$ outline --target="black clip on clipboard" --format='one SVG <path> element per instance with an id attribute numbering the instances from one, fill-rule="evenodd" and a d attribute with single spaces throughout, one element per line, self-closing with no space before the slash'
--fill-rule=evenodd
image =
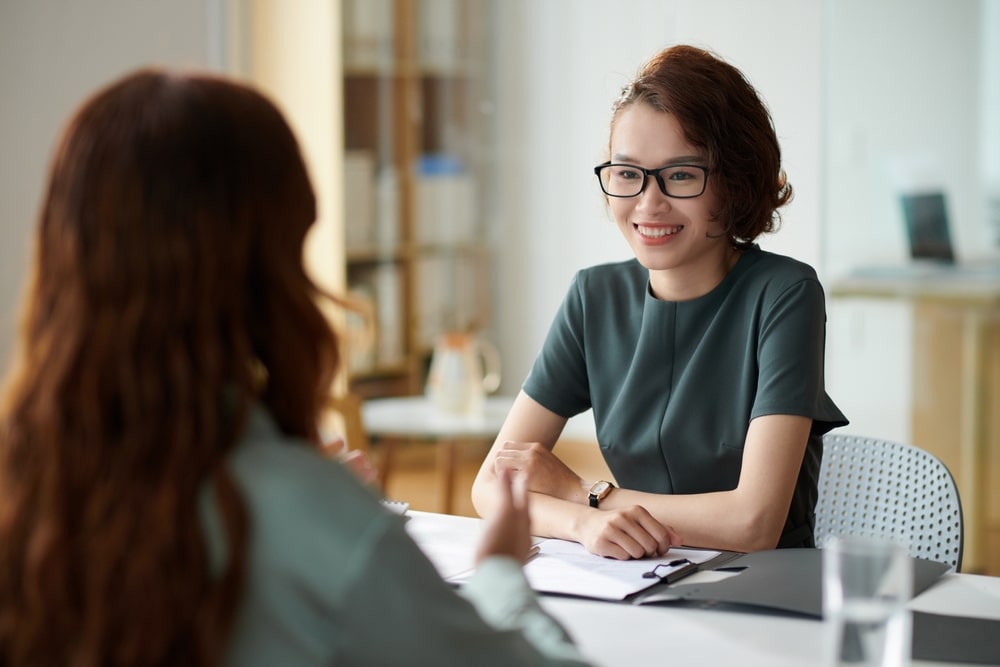
<path id="1" fill-rule="evenodd" d="M 707 561 L 700 563 L 684 559 L 680 559 L 666 563 L 660 563 L 642 575 L 644 579 L 658 580 L 652 582 L 650 587 L 637 592 L 625 599 L 641 605 L 642 598 L 653 590 L 658 590 L 663 586 L 674 584 L 693 574 L 702 570 L 717 570 L 722 568 L 726 563 L 744 554 L 738 552 L 723 551 L 717 556 Z M 662 574 L 656 571 L 660 568 L 671 568 Z"/>

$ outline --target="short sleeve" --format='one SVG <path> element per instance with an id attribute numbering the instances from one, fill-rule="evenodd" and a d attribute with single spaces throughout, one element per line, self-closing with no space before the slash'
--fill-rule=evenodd
<path id="1" fill-rule="evenodd" d="M 569 418 L 592 407 L 585 353 L 585 310 L 582 296 L 581 275 L 579 271 L 574 277 L 570 287 L 555 316 L 540 351 L 522 388 L 530 396 L 541 405 L 561 416 Z"/>
<path id="2" fill-rule="evenodd" d="M 826 320 L 824 291 L 817 279 L 804 279 L 795 282 L 781 291 L 766 305 L 761 322 L 758 346 L 759 377 L 756 397 L 750 418 L 771 414 L 793 414 L 811 417 L 814 421 L 814 433 L 823 433 L 846 424 L 847 420 L 825 391 L 825 336 Z"/>

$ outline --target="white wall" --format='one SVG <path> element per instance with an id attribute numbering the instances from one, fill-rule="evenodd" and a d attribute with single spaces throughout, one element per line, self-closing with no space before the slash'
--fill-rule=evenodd
<path id="1" fill-rule="evenodd" d="M 996 106 L 996 62 L 989 77 L 988 44 L 1000 45 L 995 0 L 942 3 L 927 0 L 831 0 L 826 25 L 829 36 L 826 72 L 825 176 L 825 257 L 828 275 L 838 276 L 859 265 L 907 263 L 909 257 L 898 195 L 906 189 L 941 188 L 946 192 L 956 253 L 962 262 L 996 255 L 996 246 L 985 213 L 984 138 L 998 132 L 998 115 L 983 102 L 991 95 Z M 828 389 L 851 419 L 851 431 L 901 441 L 912 441 L 910 408 L 912 398 L 913 330 L 911 305 L 887 300 L 842 299 L 833 301 L 828 310 Z M 993 6 L 993 20 L 983 20 L 985 10 Z"/>
<path id="2" fill-rule="evenodd" d="M 0 147 L 0 283 L 0 372 L 6 367 L 12 350 L 24 277 L 30 263 L 31 238 L 49 159 L 60 128 L 75 107 L 97 87 L 139 65 L 166 64 L 188 67 L 219 66 L 225 46 L 220 42 L 222 9 L 221 0 L 89 0 L 83 3 L 60 0 L 3 0 L 0 4 Z"/>
<path id="3" fill-rule="evenodd" d="M 704 0 L 695 3 L 670 0 L 624 0 L 613 4 L 599 0 L 507 0 L 497 15 L 495 36 L 498 44 L 497 96 L 498 172 L 494 226 L 499 230 L 500 260 L 497 276 L 499 303 L 494 335 L 502 345 L 505 365 L 504 391 L 515 392 L 527 372 L 575 270 L 591 264 L 627 258 L 632 254 L 605 211 L 592 170 L 606 145 L 611 104 L 645 59 L 671 43 L 688 42 L 712 49 L 744 71 L 770 106 L 783 148 L 786 168 L 796 193 L 778 233 L 760 240 L 764 248 L 796 256 L 815 265 L 820 262 L 820 182 L 822 27 L 821 1 L 777 0 L 749 3 L 726 0 Z"/>
<path id="4" fill-rule="evenodd" d="M 994 248 L 1000 248 L 1000 119 L 1000 62 L 1000 0 L 982 0 L 981 32 L 982 67 L 980 71 L 980 87 L 983 97 L 979 126 L 981 136 L 980 155 L 984 191 L 987 195 L 986 216 L 992 237 Z"/>
<path id="5" fill-rule="evenodd" d="M 980 256 L 991 247 L 990 233 L 983 216 L 984 197 L 980 177 L 980 3 L 976 0 L 942 3 L 935 0 L 843 0 L 832 3 L 827 27 L 831 35 L 827 74 L 828 126 L 826 165 L 828 192 L 826 215 L 829 242 L 828 261 L 833 272 L 842 274 L 858 264 L 905 263 L 908 259 L 899 195 L 906 190 L 943 189 L 946 193 L 956 251 L 961 260 Z"/>

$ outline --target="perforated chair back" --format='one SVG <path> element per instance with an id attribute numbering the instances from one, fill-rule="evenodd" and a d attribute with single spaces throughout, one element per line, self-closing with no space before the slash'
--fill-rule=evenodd
<path id="1" fill-rule="evenodd" d="M 906 444 L 849 435 L 828 434 L 823 437 L 823 457 L 819 480 L 815 530 L 816 545 L 821 547 L 828 537 L 849 535 L 892 538 L 908 543 L 911 556 L 946 563 L 957 572 L 961 566 L 963 543 L 963 518 L 959 493 L 953 477 L 943 462 L 925 450 Z"/>

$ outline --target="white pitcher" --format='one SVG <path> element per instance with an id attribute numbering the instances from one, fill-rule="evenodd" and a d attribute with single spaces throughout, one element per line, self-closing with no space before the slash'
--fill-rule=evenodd
<path id="1" fill-rule="evenodd" d="M 482 414 L 484 398 L 499 387 L 501 377 L 499 352 L 493 344 L 466 332 L 445 332 L 438 337 L 430 364 L 426 386 L 426 395 L 435 409 L 443 413 L 461 416 L 477 416 Z"/>

